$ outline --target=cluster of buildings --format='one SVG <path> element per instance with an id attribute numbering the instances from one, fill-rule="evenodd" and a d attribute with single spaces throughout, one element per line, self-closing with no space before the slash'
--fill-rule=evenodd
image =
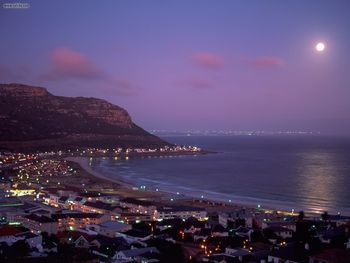
<path id="1" fill-rule="evenodd" d="M 42 156 L 11 163 L 0 167 L 0 261 L 16 261 L 20 257 L 22 261 L 35 261 L 55 259 L 61 261 L 68 259 L 79 262 L 113 262 L 117 263 L 134 262 L 170 262 L 257 263 L 345 263 L 350 262 L 350 217 L 324 214 L 316 216 L 269 211 L 258 208 L 244 208 L 221 203 L 214 203 L 204 199 L 196 200 L 185 198 L 171 201 L 160 198 L 142 196 L 142 190 L 134 197 L 124 197 L 116 191 L 93 190 L 94 185 L 70 185 L 66 183 L 68 177 L 77 176 L 75 169 L 62 160 Z"/>
<path id="2" fill-rule="evenodd" d="M 153 240 L 160 230 L 167 230 L 171 225 L 164 226 L 165 220 L 179 220 L 183 222 L 197 216 L 197 220 L 206 220 L 207 213 L 204 208 L 177 205 L 165 206 L 156 202 L 131 198 L 121 198 L 104 194 L 88 193 L 79 194 L 74 187 L 60 190 L 49 188 L 42 190 L 34 200 L 31 195 L 18 197 L 4 198 L 0 201 L 4 206 L 0 208 L 1 223 L 0 228 L 0 260 L 11 256 L 3 253 L 2 247 L 14 246 L 21 240 L 28 245 L 27 257 L 31 259 L 38 257 L 48 257 L 60 250 L 61 246 L 68 245 L 75 249 L 83 249 L 90 254 L 96 262 L 159 262 L 161 252 L 156 247 L 148 245 L 148 241 Z M 57 242 L 48 242 L 47 236 L 52 238 Z M 171 244 L 176 241 L 168 236 L 163 240 L 171 238 Z M 111 246 L 109 251 L 105 251 L 106 246 Z"/>
<path id="3" fill-rule="evenodd" d="M 183 146 L 175 145 L 173 146 L 165 146 L 158 148 L 124 148 L 126 149 L 120 148 L 89 148 L 85 149 L 69 150 L 66 152 L 60 152 L 60 155 L 79 156 L 124 156 L 136 154 L 137 155 L 142 154 L 146 155 L 161 154 L 166 154 L 189 153 L 194 153 L 203 151 L 200 147 L 194 146 Z"/>
<path id="4" fill-rule="evenodd" d="M 202 206 L 158 203 L 158 201 L 133 198 L 123 198 L 105 194 L 87 193 L 80 195 L 72 189 L 59 190 L 47 189 L 42 192 L 40 199 L 32 200 L 29 196 L 6 198 L 7 204 L 0 208 L 0 260 L 3 256 L 1 246 L 12 246 L 20 242 L 26 242 L 28 249 L 27 258 L 44 257 L 59 253 L 61 247 L 68 246 L 79 251 L 84 251 L 90 255 L 92 262 L 170 262 L 162 260 L 168 253 L 163 246 L 181 247 L 183 262 L 218 262 L 294 263 L 298 262 L 321 263 L 343 263 L 350 262 L 350 218 L 339 215 L 333 216 L 326 214 L 321 217 L 301 217 L 250 209 L 224 207 L 208 212 L 203 203 Z"/>

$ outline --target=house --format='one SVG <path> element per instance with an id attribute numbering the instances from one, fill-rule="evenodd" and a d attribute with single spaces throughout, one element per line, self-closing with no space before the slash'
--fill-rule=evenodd
<path id="1" fill-rule="evenodd" d="M 347 239 L 349 240 L 345 243 L 346 249 L 350 249 L 350 238 Z"/>
<path id="2" fill-rule="evenodd" d="M 27 206 L 26 204 L 22 203 L 19 199 L 11 197 L 7 198 L 1 198 L 0 196 L 0 224 L 14 223 L 18 223 L 20 218 L 20 215 L 26 214 L 25 210 Z"/>
<path id="3" fill-rule="evenodd" d="M 157 258 L 160 252 L 159 251 L 156 247 L 147 247 L 145 248 L 140 248 L 134 249 L 124 250 L 117 252 L 113 258 L 113 259 L 118 260 L 132 260 L 132 262 L 140 262 L 144 263 L 151 262 L 159 262 L 159 260 L 156 261 L 152 260 Z"/>
<path id="4" fill-rule="evenodd" d="M 57 253 L 57 244 L 54 242 L 46 242 L 42 244 L 42 252 L 47 253 L 52 253 L 50 252 Z"/>
<path id="5" fill-rule="evenodd" d="M 101 202 L 102 201 L 93 202 L 87 201 L 77 209 L 85 213 L 97 213 L 104 214 L 112 216 L 115 216 L 120 215 L 121 211 L 122 211 L 121 207 L 107 203 Z"/>
<path id="6" fill-rule="evenodd" d="M 218 223 L 225 227 L 228 227 L 229 223 L 234 224 L 238 220 L 244 220 L 246 228 L 247 227 L 252 228 L 253 226 L 253 216 L 245 211 L 246 210 L 237 210 L 239 211 L 231 212 L 219 213 L 218 216 Z"/>
<path id="7" fill-rule="evenodd" d="M 236 263 L 236 257 L 226 254 L 220 253 L 218 254 L 214 254 L 208 257 L 204 257 L 202 261 L 204 262 L 221 263 Z"/>
<path id="8" fill-rule="evenodd" d="M 11 187 L 11 181 L 9 180 L 1 179 L 0 177 L 0 189 L 4 191 L 5 192 L 9 191 Z"/>
<path id="9" fill-rule="evenodd" d="M 58 230 L 58 223 L 51 218 L 44 216 L 39 216 L 35 214 L 31 214 L 29 215 L 23 216 L 22 221 L 23 226 L 29 229 L 34 232 L 39 234 L 42 232 L 46 232 L 49 234 L 56 234 Z"/>
<path id="10" fill-rule="evenodd" d="M 97 233 L 101 235 L 113 238 L 116 237 L 118 232 L 125 232 L 132 229 L 132 226 L 128 224 L 123 223 L 116 221 L 107 221 L 93 227 L 95 228 Z"/>
<path id="11" fill-rule="evenodd" d="M 96 224 L 100 224 L 109 220 L 110 220 L 110 216 L 102 214 L 96 213 L 78 213 L 74 212 L 72 213 L 60 213 L 54 214 L 51 216 L 58 224 L 58 231 L 73 230 L 80 229 L 78 228 L 83 228 L 87 225 Z"/>
<path id="12" fill-rule="evenodd" d="M 83 248 L 88 248 L 91 246 L 90 241 L 91 243 L 94 239 L 94 236 L 91 236 L 85 233 L 84 233 L 77 231 L 61 231 L 63 232 L 58 232 L 56 236 L 60 241 L 60 243 L 62 243 L 72 244 L 76 247 Z"/>
<path id="13" fill-rule="evenodd" d="M 227 247 L 225 250 L 225 254 L 238 258 L 242 263 L 243 258 L 251 255 L 251 251 L 247 250 L 248 249 L 237 248 L 233 248 Z"/>
<path id="14" fill-rule="evenodd" d="M 203 261 L 217 262 L 220 263 L 225 262 L 229 263 L 230 262 L 234 263 L 239 262 L 248 262 L 248 260 L 253 258 L 253 257 L 252 253 L 248 250 L 240 248 L 226 248 L 225 253 L 214 254 L 208 257 L 203 259 Z"/>
<path id="15" fill-rule="evenodd" d="M 197 220 L 196 218 L 192 217 L 190 217 L 185 221 L 183 225 L 184 227 L 184 233 L 189 234 L 193 234 L 200 231 L 201 229 L 205 227 L 205 223 Z"/>
<path id="16" fill-rule="evenodd" d="M 67 186 L 63 186 L 65 187 L 60 189 L 56 192 L 61 196 L 76 197 L 80 191 L 80 188 L 69 186 L 71 187 Z"/>
<path id="17" fill-rule="evenodd" d="M 209 237 L 211 236 L 212 230 L 211 228 L 203 228 L 198 232 L 196 232 L 193 236 L 194 241 L 197 242 L 199 240 L 205 240 Z"/>
<path id="18" fill-rule="evenodd" d="M 337 248 L 332 248 L 334 249 L 328 249 L 323 251 L 323 252 L 313 255 L 310 256 L 309 263 L 346 263 L 350 262 L 350 250 L 341 249 Z"/>
<path id="19" fill-rule="evenodd" d="M 117 220 L 121 220 L 123 222 L 129 223 L 133 223 L 141 221 L 148 222 L 154 220 L 152 219 L 153 217 L 149 214 L 132 213 L 126 212 L 122 212 L 119 217 L 118 215 L 117 218 L 116 216 Z"/>
<path id="20" fill-rule="evenodd" d="M 328 221 L 334 223 L 338 227 L 342 225 L 346 225 L 350 226 L 350 216 L 345 216 L 338 214 L 336 215 L 329 215 Z"/>
<path id="21" fill-rule="evenodd" d="M 41 246 L 42 242 L 42 236 L 29 232 L 30 231 L 23 232 L 23 229 L 18 228 L 11 226 L 6 225 L 1 228 L 0 229 L 0 243 L 3 242 L 10 246 L 16 242 L 20 240 L 25 240 L 26 243 L 32 248 L 38 248 Z"/>
<path id="22" fill-rule="evenodd" d="M 287 263 L 292 263 L 307 262 L 310 252 L 300 245 L 291 244 L 284 247 L 277 248 L 269 253 L 268 258 L 268 262 L 274 263 L 278 263 L 282 262 Z"/>
<path id="23" fill-rule="evenodd" d="M 190 217 L 194 217 L 198 219 L 202 219 L 206 218 L 207 214 L 206 210 L 203 208 L 188 206 L 161 206 L 163 207 L 158 207 L 158 208 L 155 214 L 155 218 L 158 219 L 169 219 L 176 218 L 187 219 Z"/>
<path id="24" fill-rule="evenodd" d="M 77 210 L 87 201 L 84 197 L 76 196 L 78 197 L 74 197 L 70 199 L 70 204 L 72 209 L 77 209 Z"/>
<path id="25" fill-rule="evenodd" d="M 183 222 L 183 220 L 179 218 L 173 218 L 175 219 L 171 219 L 157 220 L 156 224 L 156 228 L 162 231 L 169 228 L 174 227 L 179 227 Z"/>
<path id="26" fill-rule="evenodd" d="M 90 243 L 88 239 L 82 235 L 80 236 L 75 240 L 74 240 L 73 244 L 74 242 L 75 247 L 80 248 L 88 248 L 90 247 Z"/>
<path id="27" fill-rule="evenodd" d="M 70 205 L 69 201 L 69 197 L 65 196 L 61 196 L 58 200 L 58 202 L 57 203 L 60 208 L 62 208 L 69 209 Z"/>
<path id="28" fill-rule="evenodd" d="M 44 204 L 39 203 L 35 203 L 35 205 L 28 204 L 24 203 L 26 204 L 22 207 L 25 207 L 24 210 L 26 214 L 31 214 L 44 215 L 48 215 L 48 217 L 52 214 L 62 210 L 60 208 L 46 205 Z"/>
<path id="29" fill-rule="evenodd" d="M 119 197 L 118 195 L 102 195 L 97 198 L 98 201 L 101 201 L 107 203 L 115 204 L 119 203 L 120 198 Z"/>
<path id="30" fill-rule="evenodd" d="M 214 218 L 209 218 L 209 219 L 205 221 L 205 228 L 213 228 L 215 226 L 220 225 L 218 221 L 219 220 L 212 219 Z"/>
<path id="31" fill-rule="evenodd" d="M 251 240 L 251 235 L 253 231 L 253 230 L 246 227 L 239 226 L 238 228 L 232 230 L 235 234 L 244 238 L 249 238 L 247 239 Z"/>
<path id="32" fill-rule="evenodd" d="M 346 241 L 346 235 L 345 228 L 341 227 L 334 227 L 336 228 L 331 228 L 327 229 L 321 233 L 320 238 L 320 239 L 323 243 L 327 243 L 327 244 L 331 243 L 332 240 L 337 240 L 335 239 L 344 238 Z"/>
<path id="33" fill-rule="evenodd" d="M 215 226 L 214 226 L 211 231 L 211 236 L 216 237 L 227 237 L 228 235 L 228 230 L 221 225 L 219 224 Z"/>
<path id="34" fill-rule="evenodd" d="M 26 232 L 24 233 L 20 233 L 15 236 L 19 239 L 17 240 L 25 240 L 25 241 L 30 247 L 31 248 L 37 248 L 37 249 L 42 247 L 42 235 L 35 234 L 31 232 Z"/>
<path id="35" fill-rule="evenodd" d="M 287 228 L 288 227 L 276 226 L 270 226 L 264 229 L 271 231 L 276 235 L 284 239 L 289 238 L 291 238 L 293 235 L 294 231 Z"/>
<path id="36" fill-rule="evenodd" d="M 105 236 L 101 235 L 97 235 L 93 237 L 94 239 L 90 243 L 92 246 L 98 249 L 99 248 L 102 246 L 108 246 L 116 248 L 119 252 L 121 250 L 125 250 L 130 248 L 129 244 L 125 241 L 125 239 L 121 237 L 112 238 Z"/>
<path id="37" fill-rule="evenodd" d="M 184 229 L 183 233 L 186 234 L 194 235 L 195 233 L 201 231 L 201 228 L 198 228 L 193 225 L 192 225 L 189 227 Z"/>
<path id="38" fill-rule="evenodd" d="M 154 219 L 155 213 L 157 210 L 157 209 L 153 202 L 142 200 L 137 199 L 133 198 L 125 198 L 121 200 L 120 201 L 120 206 L 127 208 L 128 208 L 131 213 L 133 213 L 146 214 L 151 215 L 152 219 Z"/>
<path id="39" fill-rule="evenodd" d="M 129 243 L 146 241 L 152 237 L 152 233 L 135 229 L 132 229 L 125 232 L 119 232 L 117 233 L 117 237 L 122 237 Z"/>
<path id="40" fill-rule="evenodd" d="M 43 195 L 44 202 L 49 205 L 53 206 L 58 207 L 58 201 L 61 196 L 59 194 L 57 189 L 55 188 L 45 188 L 47 189 L 42 189 L 39 193 Z"/>
<path id="41" fill-rule="evenodd" d="M 287 221 L 265 221 L 263 222 L 262 223 L 262 229 L 264 229 L 270 227 L 284 227 L 288 229 L 293 231 L 294 233 L 296 230 L 296 224 L 295 222 Z"/>

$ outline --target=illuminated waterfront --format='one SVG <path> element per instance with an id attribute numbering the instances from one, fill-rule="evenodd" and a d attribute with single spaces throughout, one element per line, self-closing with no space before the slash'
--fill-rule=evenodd
<path id="1" fill-rule="evenodd" d="M 218 153 L 205 155 L 149 158 L 135 158 L 117 161 L 106 159 L 98 159 L 93 162 L 93 168 L 138 184 L 170 191 L 193 195 L 220 199 L 228 201 L 268 205 L 281 208 L 302 209 L 317 212 L 326 211 L 350 213 L 350 194 L 348 190 L 350 183 L 350 140 L 345 138 L 313 136 L 298 137 L 253 137 L 247 136 L 239 137 L 197 137 L 191 136 L 189 137 L 169 137 L 168 140 L 179 143 L 195 144 L 207 149 L 218 151 Z"/>

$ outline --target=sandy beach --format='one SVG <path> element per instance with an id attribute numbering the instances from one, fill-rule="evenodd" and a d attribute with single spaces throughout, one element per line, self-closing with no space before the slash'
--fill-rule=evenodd
<path id="1" fill-rule="evenodd" d="M 82 169 L 83 169 L 90 174 L 97 178 L 111 182 L 127 188 L 132 188 L 132 185 L 117 179 L 118 178 L 112 178 L 104 175 L 96 171 L 92 170 L 91 166 L 89 164 L 89 158 L 85 157 L 66 157 L 65 160 L 74 162 L 80 165 Z"/>
<path id="2" fill-rule="evenodd" d="M 131 184 L 123 181 L 116 177 L 112 178 L 102 174 L 92 169 L 89 163 L 89 157 L 66 157 L 65 160 L 73 162 L 77 164 L 86 172 L 90 175 L 103 181 L 111 183 L 117 185 L 116 193 L 122 196 L 128 197 L 143 198 L 152 199 L 159 202 L 161 197 L 163 202 L 171 202 L 172 204 L 183 205 L 192 205 L 204 207 L 210 210 L 215 211 L 219 209 L 222 210 L 227 210 L 241 208 L 252 210 L 256 210 L 253 204 L 244 203 L 236 202 L 230 202 L 216 198 L 213 196 L 206 198 L 202 199 L 198 196 L 192 193 L 187 193 L 180 195 L 183 197 L 180 199 L 176 199 L 176 193 L 169 190 L 154 191 L 154 190 L 141 191 L 135 190 L 137 186 Z M 273 209 L 271 208 L 264 208 L 265 211 Z M 169 201 L 173 198 L 177 200 Z"/>
<path id="3" fill-rule="evenodd" d="M 117 178 L 112 178 L 102 174 L 92 169 L 89 163 L 89 157 L 67 157 L 63 159 L 74 163 L 80 167 L 82 171 L 84 176 L 89 182 L 84 186 L 89 189 L 93 189 L 97 187 L 102 191 L 107 191 L 111 194 L 116 194 L 123 197 L 130 197 L 150 199 L 158 198 L 167 194 L 163 192 L 147 191 L 140 191 L 135 188 L 132 184 L 125 182 Z"/>

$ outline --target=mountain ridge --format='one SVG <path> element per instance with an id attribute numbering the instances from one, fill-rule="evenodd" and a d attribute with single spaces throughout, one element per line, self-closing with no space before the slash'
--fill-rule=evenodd
<path id="1" fill-rule="evenodd" d="M 147 132 L 135 124 L 126 110 L 105 100 L 97 98 L 56 96 L 50 93 L 46 88 L 14 83 L 9 84 L 0 84 L 0 120 L 4 125 L 0 125 L 0 149 L 15 149 L 22 150 L 26 148 L 39 150 L 46 149 L 88 147 L 158 147 L 170 144 Z"/>

